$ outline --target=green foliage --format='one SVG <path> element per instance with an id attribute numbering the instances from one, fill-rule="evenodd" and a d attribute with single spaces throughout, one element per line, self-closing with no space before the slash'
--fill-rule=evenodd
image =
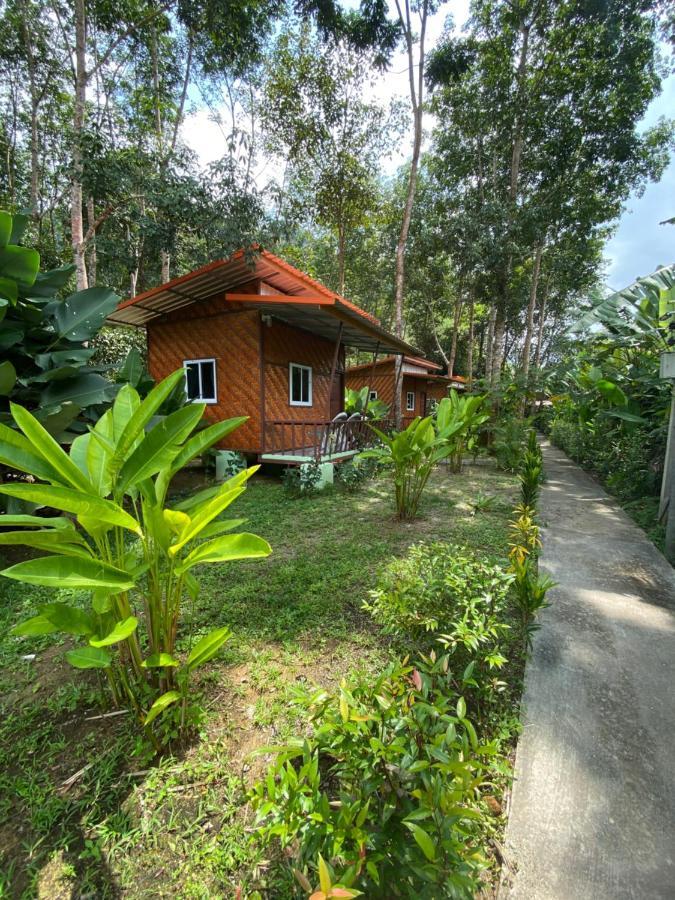
<path id="1" fill-rule="evenodd" d="M 3 360 L 0 370 L 0 422 L 10 423 L 9 405 L 12 400 L 32 410 L 50 433 L 59 436 L 71 430 L 70 437 L 85 428 L 74 421 L 81 415 L 93 422 L 99 411 L 113 399 L 118 388 L 103 375 L 103 370 L 89 365 L 94 351 L 88 345 L 120 298 L 107 288 L 92 288 L 75 293 L 63 299 L 59 295 L 70 279 L 75 268 L 68 266 L 46 272 L 39 272 L 40 257 L 35 250 L 18 245 L 27 223 L 26 217 L 0 212 L 0 234 L 5 234 L 5 243 L 0 245 L 0 348 Z"/>
<path id="2" fill-rule="evenodd" d="M 467 719 L 465 700 L 454 691 L 449 675 L 450 656 L 429 655 L 413 666 L 405 662 L 391 662 L 379 677 L 345 679 L 334 696 L 324 691 L 297 696 L 298 711 L 309 716 L 313 729 L 308 737 L 275 749 L 278 758 L 265 779 L 255 786 L 252 797 L 260 834 L 266 841 L 278 841 L 303 873 L 312 872 L 319 857 L 340 861 L 342 884 L 362 890 L 369 897 L 439 898 L 473 897 L 482 860 L 473 836 L 476 821 L 481 817 L 475 805 L 486 764 L 497 748 L 492 744 L 480 744 L 472 723 Z"/>
<path id="3" fill-rule="evenodd" d="M 451 391 L 451 396 L 440 401 L 434 415 L 423 418 L 416 417 L 410 425 L 402 431 L 389 436 L 373 426 L 373 430 L 380 439 L 382 446 L 362 452 L 361 457 L 374 459 L 392 471 L 394 482 L 397 514 L 400 519 L 411 520 L 416 517 L 422 495 L 432 471 L 439 462 L 460 452 L 480 417 L 478 411 L 483 401 L 483 397 L 471 397 L 469 403 L 460 403 Z"/>
<path id="4" fill-rule="evenodd" d="M 494 430 L 494 441 L 491 448 L 499 466 L 506 471 L 517 472 L 521 468 L 528 432 L 528 425 L 527 421 L 518 416 L 509 416 L 501 419 Z"/>
<path id="5" fill-rule="evenodd" d="M 364 483 L 373 478 L 376 473 L 377 465 L 374 460 L 357 457 L 335 467 L 335 481 L 348 492 L 353 492 L 359 489 Z"/>
<path id="6" fill-rule="evenodd" d="M 379 399 L 369 399 L 370 388 L 365 386 L 358 390 L 346 389 L 345 394 L 344 410 L 350 415 L 354 413 L 360 413 L 365 415 L 369 419 L 373 421 L 380 421 L 387 418 L 389 414 L 389 406 Z"/>
<path id="7" fill-rule="evenodd" d="M 407 647 L 412 640 L 417 646 L 428 649 L 439 637 L 450 650 L 453 672 L 458 673 L 471 663 L 480 671 L 501 667 L 506 660 L 501 651 L 504 635 L 508 628 L 504 623 L 511 576 L 504 567 L 493 561 L 487 560 L 465 548 L 442 542 L 414 544 L 405 557 L 392 561 L 382 572 L 376 589 L 370 592 L 370 600 L 363 606 L 387 632 L 395 635 Z"/>
<path id="8" fill-rule="evenodd" d="M 521 501 L 523 506 L 535 508 L 537 503 L 544 474 L 542 453 L 537 440 L 536 431 L 530 430 L 528 438 L 528 443 L 523 458 L 519 476 L 521 487 Z"/>
<path id="9" fill-rule="evenodd" d="M 546 593 L 557 584 L 548 575 L 538 572 L 536 559 L 513 557 L 512 562 L 512 568 L 514 573 L 513 590 L 513 596 L 516 608 L 519 614 L 521 628 L 528 646 L 531 647 L 532 635 L 541 626 L 535 622 L 535 618 L 539 611 L 549 605 L 546 599 Z"/>
<path id="10" fill-rule="evenodd" d="M 316 493 L 321 477 L 321 471 L 320 464 L 316 459 L 301 465 L 289 466 L 283 471 L 282 481 L 287 495 L 294 498 L 310 495 Z"/>
<path id="11" fill-rule="evenodd" d="M 79 638 L 85 644 L 66 654 L 75 668 L 103 668 L 115 704 L 129 704 L 155 744 L 159 745 L 151 723 L 169 707 L 178 704 L 178 731 L 187 728 L 189 682 L 193 669 L 210 659 L 229 638 L 229 629 L 219 629 L 201 638 L 181 664 L 175 654 L 186 599 L 198 597 L 199 585 L 191 569 L 201 564 L 267 556 L 271 549 L 263 539 L 248 533 L 226 534 L 240 521 L 220 521 L 219 516 L 243 491 L 255 468 L 246 470 L 223 484 L 200 492 L 172 508 L 165 505 L 171 479 L 206 446 L 219 442 L 244 420 L 230 419 L 193 434 L 203 414 L 204 405 L 192 404 L 157 420 L 155 415 L 184 377 L 181 369 L 152 389 L 143 402 L 131 384 L 120 389 L 113 406 L 88 433 L 75 438 L 68 455 L 33 416 L 19 405 L 11 406 L 18 432 L 0 425 L 0 462 L 48 483 L 17 482 L 0 486 L 0 493 L 75 515 L 75 521 L 65 515 L 36 528 L 36 517 L 5 516 L 8 525 L 22 527 L 22 532 L 0 531 L 0 543 L 19 543 L 50 550 L 52 554 L 21 562 L 2 571 L 3 576 L 25 583 L 91 591 L 91 609 L 87 612 L 63 603 L 42 604 L 35 617 L 17 627 L 17 634 L 36 634 L 61 631 Z M 170 726 L 164 733 L 165 739 L 175 734 Z"/>
<path id="12" fill-rule="evenodd" d="M 451 406 L 451 418 L 464 422 L 464 428 L 456 439 L 456 446 L 450 458 L 450 463 L 453 471 L 457 473 L 461 471 L 463 453 L 472 451 L 476 445 L 480 427 L 490 420 L 490 416 L 485 410 L 485 396 L 462 394 L 452 389 L 448 396 Z"/>

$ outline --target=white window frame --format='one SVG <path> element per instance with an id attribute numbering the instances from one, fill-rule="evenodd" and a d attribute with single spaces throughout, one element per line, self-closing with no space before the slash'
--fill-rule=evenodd
<path id="1" fill-rule="evenodd" d="M 377 390 L 370 390 L 369 393 L 369 402 L 374 401 L 378 399 L 378 394 Z"/>
<path id="2" fill-rule="evenodd" d="M 313 374 L 311 366 L 290 362 L 289 365 L 289 405 L 294 406 L 311 407 L 313 404 Z M 296 400 L 293 399 L 293 369 L 309 372 L 308 381 L 308 392 L 309 396 L 308 401 Z M 302 385 L 302 375 L 301 377 L 301 387 Z"/>
<path id="3" fill-rule="evenodd" d="M 189 364 L 198 365 L 199 387 L 200 397 L 191 399 L 189 402 L 210 404 L 208 405 L 217 404 L 217 362 L 215 358 L 201 358 L 197 359 L 183 360 L 183 367 L 185 371 L 185 385 L 187 394 L 188 376 L 188 372 L 187 368 Z M 211 363 L 213 367 L 214 396 L 211 398 L 206 398 L 202 396 L 203 392 L 202 387 L 202 364 Z"/>
<path id="4" fill-rule="evenodd" d="M 406 396 L 406 411 L 411 412 L 415 412 L 415 404 L 416 400 L 415 395 L 415 391 L 407 391 Z M 412 399 L 412 405 L 411 402 L 411 397 Z"/>

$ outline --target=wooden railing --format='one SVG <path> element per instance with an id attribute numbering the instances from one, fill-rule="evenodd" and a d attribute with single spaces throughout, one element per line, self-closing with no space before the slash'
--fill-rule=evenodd
<path id="1" fill-rule="evenodd" d="M 372 444 L 375 436 L 365 419 L 345 419 L 336 421 L 265 421 L 264 426 L 264 453 L 303 457 L 312 457 L 318 461 L 326 457 L 333 457 L 358 451 Z"/>

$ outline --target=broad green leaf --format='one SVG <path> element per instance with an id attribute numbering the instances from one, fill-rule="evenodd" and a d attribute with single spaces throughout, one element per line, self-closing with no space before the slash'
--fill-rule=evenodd
<path id="1" fill-rule="evenodd" d="M 168 691 L 162 695 L 154 702 L 147 715 L 144 724 L 148 725 L 170 705 L 182 699 L 177 691 Z"/>
<path id="2" fill-rule="evenodd" d="M 187 441 L 174 459 L 171 468 L 173 474 L 182 469 L 187 463 L 224 438 L 249 419 L 246 415 L 241 417 L 233 418 L 211 425 L 195 434 Z"/>
<path id="3" fill-rule="evenodd" d="M 212 522 L 201 531 L 200 536 L 202 539 L 213 537 L 231 531 L 247 522 L 247 519 L 231 519 L 217 520 Z"/>
<path id="4" fill-rule="evenodd" d="M 67 484 L 86 492 L 91 491 L 92 487 L 88 479 L 54 439 L 30 412 L 21 406 L 13 403 L 10 406 L 13 417 L 18 426 L 37 451 L 51 467 L 59 473 L 61 483 Z"/>
<path id="5" fill-rule="evenodd" d="M 4 248 L 9 243 L 12 232 L 12 216 L 7 212 L 3 210 L 0 210 L 0 248 Z"/>
<path id="6" fill-rule="evenodd" d="M 0 249 L 0 271 L 4 277 L 20 282 L 29 287 L 33 284 L 39 271 L 40 257 L 39 253 L 33 249 L 12 244 L 8 244 Z"/>
<path id="7" fill-rule="evenodd" d="M 28 225 L 29 219 L 27 215 L 19 212 L 12 217 L 12 228 L 8 243 L 11 244 L 19 244 Z"/>
<path id="8" fill-rule="evenodd" d="M 319 854 L 318 866 L 319 870 L 320 886 L 321 890 L 326 898 L 330 897 L 332 885 L 331 876 L 326 863 L 321 854 Z"/>
<path id="9" fill-rule="evenodd" d="M 404 825 L 410 830 L 416 842 L 428 860 L 433 862 L 436 857 L 436 851 L 434 843 L 431 837 L 418 825 L 413 822 L 408 821 L 404 821 Z"/>
<path id="10" fill-rule="evenodd" d="M 92 558 L 54 556 L 42 557 L 18 563 L 0 572 L 4 576 L 24 583 L 63 588 L 88 589 L 107 587 L 122 591 L 134 588 L 134 581 L 128 573 Z"/>
<path id="11" fill-rule="evenodd" d="M 23 434 L 3 424 L 0 424 L 0 463 L 23 472 L 44 480 L 60 482 L 61 476 L 34 448 L 32 444 Z"/>
<path id="12" fill-rule="evenodd" d="M 254 466 L 241 472 L 234 476 L 222 485 L 219 492 L 214 497 L 195 509 L 191 507 L 191 522 L 185 529 L 176 543 L 170 549 L 170 554 L 175 554 L 180 548 L 200 534 L 203 528 L 213 520 L 243 492 L 245 482 L 258 470 L 259 466 Z"/>
<path id="13" fill-rule="evenodd" d="M 145 668 L 154 668 L 175 667 L 179 666 L 179 662 L 174 657 L 167 653 L 156 653 L 158 654 L 153 654 L 141 663 L 141 666 Z"/>
<path id="14" fill-rule="evenodd" d="M 254 534 L 243 532 L 244 533 L 228 534 L 213 539 L 198 546 L 191 551 L 184 560 L 176 565 L 176 572 L 181 573 L 199 564 L 230 561 L 239 559 L 260 558 L 268 556 L 272 551 L 268 542 Z"/>
<path id="15" fill-rule="evenodd" d="M 117 387 L 101 375 L 95 372 L 80 371 L 75 377 L 57 381 L 52 381 L 45 390 L 42 396 L 42 402 L 50 406 L 70 402 L 83 409 L 93 405 L 109 402 L 115 394 Z"/>
<path id="16" fill-rule="evenodd" d="M 101 287 L 92 287 L 74 293 L 55 306 L 54 315 L 59 337 L 75 342 L 86 341 L 95 335 L 103 324 L 108 315 L 114 311 L 118 304 L 120 298 L 109 289 Z"/>
<path id="17" fill-rule="evenodd" d="M 94 632 L 94 624 L 91 616 L 84 611 L 76 607 L 72 607 L 64 603 L 56 602 L 40 606 L 39 614 L 53 624 L 56 629 L 77 636 L 88 636 Z"/>
<path id="18" fill-rule="evenodd" d="M 123 381 L 129 386 L 136 387 L 141 379 L 144 370 L 143 361 L 140 352 L 136 347 L 132 347 L 128 352 L 123 365 L 119 372 L 119 380 Z"/>
<path id="19" fill-rule="evenodd" d="M 0 527 L 31 527 L 35 526 L 53 528 L 74 530 L 74 526 L 71 520 L 66 517 L 43 517 L 23 514 L 19 515 L 0 514 Z"/>
<path id="20" fill-rule="evenodd" d="M 28 530 L 0 532 L 0 545 L 26 546 L 41 550 L 50 551 L 58 550 L 59 554 L 87 558 L 92 558 L 92 552 L 77 530 L 55 529 L 41 529 L 39 530 Z"/>
<path id="21" fill-rule="evenodd" d="M 186 668 L 190 671 L 210 660 L 218 651 L 230 638 L 232 634 L 231 630 L 227 626 L 210 632 L 197 643 L 189 655 L 186 664 Z"/>
<path id="22" fill-rule="evenodd" d="M 16 381 L 16 371 L 12 363 L 8 359 L 0 364 L 0 396 L 8 396 L 14 388 Z"/>
<path id="23" fill-rule="evenodd" d="M 87 458 L 87 454 L 88 446 L 91 440 L 91 435 L 87 433 L 78 436 L 72 441 L 69 454 L 71 459 L 78 467 L 83 474 L 88 477 Z"/>
<path id="24" fill-rule="evenodd" d="M 17 497 L 21 499 L 73 513 L 81 517 L 87 517 L 105 524 L 122 527 L 139 534 L 141 530 L 139 523 L 119 506 L 111 501 L 101 498 L 90 493 L 85 493 L 61 486 L 18 484 L 8 485 L 2 484 L 0 488 L 0 494 Z"/>
<path id="25" fill-rule="evenodd" d="M 65 654 L 67 660 L 73 667 L 81 669 L 102 668 L 106 668 L 112 664 L 112 656 L 106 651 L 100 648 L 92 647 L 82 647 L 70 651 Z"/>
<path id="26" fill-rule="evenodd" d="M 186 514 L 178 510 L 164 509 L 163 512 L 163 517 L 170 530 L 175 534 L 180 534 L 190 521 L 190 517 Z"/>
<path id="27" fill-rule="evenodd" d="M 35 636 L 47 634 L 55 632 L 59 630 L 48 618 L 42 615 L 38 615 L 21 623 L 13 628 L 11 633 L 16 636 Z"/>
<path id="28" fill-rule="evenodd" d="M 112 455 L 97 437 L 112 442 L 114 431 L 114 406 L 112 411 L 108 410 L 97 422 L 87 447 L 87 454 L 86 463 L 90 479 L 100 497 L 105 497 L 112 491 L 112 478 L 110 468 Z M 115 401 L 116 405 L 120 395 Z"/>
<path id="29" fill-rule="evenodd" d="M 81 407 L 69 401 L 63 402 L 55 408 L 41 409 L 35 411 L 35 417 L 50 435 L 57 440 L 76 418 L 81 411 Z"/>
<path id="30" fill-rule="evenodd" d="M 214 497 L 221 492 L 223 484 L 216 484 L 208 488 L 203 489 L 187 497 L 178 503 L 174 504 L 174 508 L 181 511 L 190 513 L 194 508 L 199 506 Z"/>
<path id="31" fill-rule="evenodd" d="M 142 434 L 145 428 L 179 382 L 185 379 L 185 371 L 181 368 L 173 373 L 153 388 L 138 407 L 123 429 L 120 435 L 116 435 L 115 467 L 120 469 L 129 451 L 134 445 L 137 437 Z"/>
<path id="32" fill-rule="evenodd" d="M 125 640 L 133 634 L 137 628 L 138 622 L 137 617 L 131 616 L 115 624 L 114 628 L 105 637 L 98 639 L 90 638 L 89 642 L 92 647 L 101 647 L 108 646 Z"/>
<path id="33" fill-rule="evenodd" d="M 466 703 L 464 697 L 459 697 L 456 707 L 457 715 L 459 719 L 464 719 L 466 715 Z"/>
<path id="34" fill-rule="evenodd" d="M 120 437 L 125 428 L 141 405 L 141 401 L 137 391 L 131 384 L 125 384 L 118 393 L 113 404 L 111 415 L 113 427 L 107 435 L 111 439 Z"/>
<path id="35" fill-rule="evenodd" d="M 177 446 L 191 433 L 201 418 L 205 407 L 201 404 L 192 404 L 169 415 L 149 432 L 122 466 L 115 487 L 116 492 L 124 492 L 129 485 L 145 480 L 171 464 L 178 450 Z"/>

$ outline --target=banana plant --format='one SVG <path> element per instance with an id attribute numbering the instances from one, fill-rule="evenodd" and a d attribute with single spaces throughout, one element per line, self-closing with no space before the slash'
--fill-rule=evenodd
<path id="1" fill-rule="evenodd" d="M 175 503 L 166 503 L 171 480 L 182 468 L 245 421 L 245 417 L 229 419 L 195 432 L 206 406 L 193 403 L 159 420 L 157 412 L 185 375 L 181 369 L 154 387 L 143 401 L 131 384 L 121 388 L 113 405 L 86 434 L 76 437 L 67 454 L 34 416 L 16 403 L 10 408 L 16 429 L 0 424 L 0 462 L 31 477 L 0 486 L 0 493 L 60 512 L 59 516 L 0 515 L 0 545 L 21 544 L 46 553 L 4 569 L 2 576 L 29 584 L 89 591 L 92 603 L 88 611 L 59 601 L 42 605 L 33 617 L 14 628 L 14 634 L 26 636 L 59 631 L 74 636 L 80 644 L 65 655 L 75 668 L 103 670 L 114 702 L 131 706 L 156 746 L 160 746 L 151 724 L 166 710 L 178 703 L 180 729 L 187 727 L 189 682 L 192 672 L 212 658 L 230 637 L 229 628 L 218 628 L 197 642 L 182 661 L 176 649 L 186 599 L 196 602 L 200 588 L 194 570 L 201 565 L 268 556 L 272 549 L 261 537 L 245 532 L 231 533 L 245 521 L 220 516 L 241 493 L 258 467 L 247 468 L 227 481 Z"/>
<path id="2" fill-rule="evenodd" d="M 397 513 L 400 519 L 411 520 L 416 517 L 422 495 L 433 469 L 440 461 L 460 452 L 469 429 L 477 423 L 477 412 L 483 397 L 468 398 L 476 402 L 460 403 L 450 397 L 440 401 L 434 415 L 414 419 L 407 428 L 390 436 L 371 425 L 372 429 L 381 441 L 381 446 L 367 450 L 360 454 L 361 458 L 372 458 L 393 470 Z"/>

